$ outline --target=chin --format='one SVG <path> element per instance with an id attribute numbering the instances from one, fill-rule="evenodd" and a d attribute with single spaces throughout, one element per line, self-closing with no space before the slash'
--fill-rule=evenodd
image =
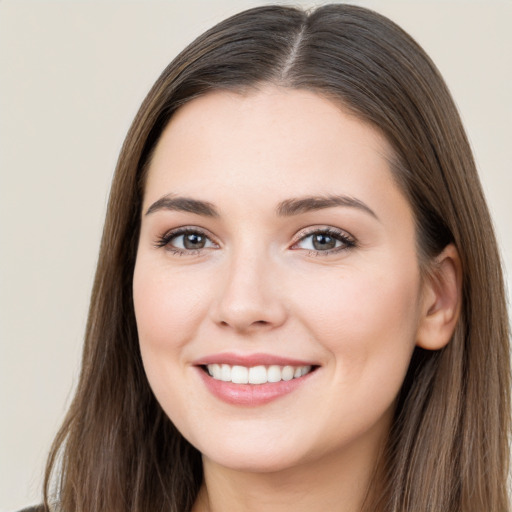
<path id="1" fill-rule="evenodd" d="M 258 473 L 271 473 L 286 470 L 300 464 L 305 454 L 298 450 L 299 442 L 289 437 L 285 440 L 279 437 L 269 436 L 262 439 L 254 439 L 250 435 L 240 438 L 224 435 L 221 441 L 212 442 L 199 443 L 195 445 L 203 455 L 203 458 L 212 463 L 236 471 Z"/>
<path id="2" fill-rule="evenodd" d="M 241 453 L 233 451 L 233 452 L 214 453 L 210 456 L 204 454 L 202 458 L 206 459 L 216 465 L 225 467 L 233 471 L 248 473 L 273 473 L 285 471 L 300 465 L 300 461 L 295 454 L 274 453 L 270 454 L 266 452 L 248 452 Z"/>

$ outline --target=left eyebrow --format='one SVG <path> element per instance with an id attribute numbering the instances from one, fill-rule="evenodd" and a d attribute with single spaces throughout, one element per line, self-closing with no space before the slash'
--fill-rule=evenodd
<path id="1" fill-rule="evenodd" d="M 160 210 L 167 210 L 187 212 L 209 217 L 218 217 L 219 215 L 213 204 L 208 202 L 186 197 L 173 196 L 172 194 L 167 194 L 156 201 L 149 207 L 145 214 L 145 216 Z"/>
<path id="2" fill-rule="evenodd" d="M 297 198 L 293 198 L 282 201 L 277 208 L 277 214 L 280 216 L 290 216 L 297 215 L 312 211 L 339 206 L 346 207 L 356 208 L 369 214 L 373 217 L 378 220 L 378 217 L 372 209 L 363 202 L 353 197 L 342 195 L 331 195 L 327 196 L 309 196 Z"/>

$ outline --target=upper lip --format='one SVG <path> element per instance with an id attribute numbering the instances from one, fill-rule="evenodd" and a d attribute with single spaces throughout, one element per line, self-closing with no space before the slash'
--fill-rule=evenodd
<path id="1" fill-rule="evenodd" d="M 231 366 L 235 365 L 248 367 L 261 366 L 259 365 L 268 366 L 274 365 L 281 366 L 302 366 L 315 365 L 314 362 L 276 355 L 261 353 L 248 354 L 222 353 L 218 353 L 202 357 L 194 361 L 192 364 L 198 366 L 205 366 L 211 364 L 227 364 Z"/>

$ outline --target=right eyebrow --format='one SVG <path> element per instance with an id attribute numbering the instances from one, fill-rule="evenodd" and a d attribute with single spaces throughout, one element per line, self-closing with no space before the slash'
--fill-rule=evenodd
<path id="1" fill-rule="evenodd" d="M 162 210 L 181 211 L 209 217 L 218 217 L 219 215 L 213 204 L 208 202 L 194 199 L 186 197 L 174 196 L 172 194 L 168 194 L 155 201 L 148 209 L 145 214 L 146 215 Z"/>

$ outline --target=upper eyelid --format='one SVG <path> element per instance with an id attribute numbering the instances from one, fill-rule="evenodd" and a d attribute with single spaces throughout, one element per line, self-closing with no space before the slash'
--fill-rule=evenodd
<path id="1" fill-rule="evenodd" d="M 191 233 L 197 233 L 209 239 L 215 245 L 219 246 L 220 244 L 217 238 L 207 230 L 198 226 L 185 225 L 180 227 L 169 229 L 162 234 L 157 236 L 154 245 L 157 248 L 162 248 L 172 246 L 171 241 L 173 239 Z M 203 249 L 189 249 L 191 250 L 175 248 L 177 251 L 186 252 L 199 251 Z"/>
<path id="2" fill-rule="evenodd" d="M 317 225 L 315 226 L 309 226 L 301 229 L 294 235 L 290 244 L 292 247 L 305 238 L 318 233 L 326 232 L 332 235 L 337 235 L 341 237 L 346 238 L 356 244 L 357 240 L 352 234 L 345 230 L 337 227 L 326 225 Z M 172 238 L 187 234 L 196 232 L 208 238 L 212 242 L 218 246 L 222 245 L 218 237 L 217 237 L 207 229 L 197 226 L 191 225 L 187 225 L 167 230 L 165 233 L 158 237 L 160 240 L 165 239 L 171 240 Z"/>
<path id="3" fill-rule="evenodd" d="M 343 229 L 325 225 L 323 226 L 313 226 L 301 229 L 297 233 L 294 238 L 294 244 L 306 237 L 318 233 L 327 232 L 333 234 L 337 234 L 345 237 L 355 241 L 356 239 L 352 234 L 347 231 Z"/>
<path id="4" fill-rule="evenodd" d="M 313 234 L 320 232 L 328 232 L 341 234 L 353 239 L 355 239 L 355 237 L 347 231 L 343 229 L 332 226 L 324 225 L 318 225 L 302 228 L 300 229 L 293 238 L 299 240 L 304 237 Z M 198 226 L 190 225 L 185 225 L 177 228 L 173 228 L 165 232 L 163 236 L 178 235 L 183 233 L 196 232 L 203 234 L 215 240 L 217 237 L 207 229 Z"/>
<path id="5" fill-rule="evenodd" d="M 336 254 L 346 250 L 355 248 L 359 246 L 359 243 L 357 239 L 347 231 L 340 228 L 336 228 L 332 226 L 315 227 L 311 226 L 310 228 L 305 228 L 298 233 L 296 239 L 290 246 L 290 250 L 299 250 L 298 245 L 309 237 L 318 233 L 327 233 L 328 235 L 338 239 L 341 243 L 343 247 L 337 247 L 320 251 L 321 250 L 309 249 L 303 248 L 311 254 L 321 254 L 327 256 Z"/>
<path id="6" fill-rule="evenodd" d="M 217 238 L 210 231 L 204 228 L 197 226 L 182 226 L 180 227 L 171 229 L 165 232 L 161 237 L 172 237 L 181 235 L 189 233 L 198 233 L 205 236 L 211 240 L 216 242 Z"/>

